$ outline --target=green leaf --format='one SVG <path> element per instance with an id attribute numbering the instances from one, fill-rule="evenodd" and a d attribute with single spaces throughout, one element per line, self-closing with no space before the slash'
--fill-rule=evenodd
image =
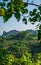
<path id="1" fill-rule="evenodd" d="M 40 15 L 39 21 L 41 21 L 41 17 Z"/>
<path id="2" fill-rule="evenodd" d="M 40 5 L 38 9 L 41 11 L 41 7 Z"/>
<path id="3" fill-rule="evenodd" d="M 29 17 L 29 21 L 34 22 L 38 21 L 37 20 L 37 17 L 35 15 L 34 17 L 30 18 L 32 17 Z"/>
<path id="4" fill-rule="evenodd" d="M 7 4 L 3 3 L 3 7 L 4 6 Z"/>
<path id="5" fill-rule="evenodd" d="M 8 17 L 4 16 L 3 15 L 4 23 L 8 21 Z"/>
<path id="6" fill-rule="evenodd" d="M 5 6 L 5 3 L 1 3 L 0 1 L 0 5 L 1 7 Z"/>
<path id="7" fill-rule="evenodd" d="M 38 9 L 33 9 L 33 12 L 36 12 L 37 10 Z"/>
<path id="8" fill-rule="evenodd" d="M 16 12 L 14 16 L 15 16 L 15 17 L 19 22 L 20 19 L 20 15 L 21 17 L 20 13 L 18 13 Z"/>
<path id="9" fill-rule="evenodd" d="M 33 16 L 33 15 L 31 10 L 29 14 L 31 15 L 29 16 Z"/>
<path id="10" fill-rule="evenodd" d="M 25 24 L 27 24 L 27 19 L 25 17 L 22 19 Z"/>
<path id="11" fill-rule="evenodd" d="M 11 6 L 11 2 L 10 1 L 7 5 L 7 9 L 8 8 Z"/>
<path id="12" fill-rule="evenodd" d="M 36 11 L 32 10 L 34 11 L 30 11 L 29 13 L 31 17 L 32 16 L 36 15 Z"/>
<path id="13" fill-rule="evenodd" d="M 28 10 L 27 9 L 23 10 L 26 12 L 24 13 L 28 13 Z"/>
<path id="14" fill-rule="evenodd" d="M 24 14 L 27 14 L 28 12 L 28 10 L 26 9 L 22 9 L 22 11 L 20 11 Z"/>
<path id="15" fill-rule="evenodd" d="M 13 14 L 5 14 L 5 16 L 3 16 L 4 22 L 4 23 L 7 22 L 12 15 Z"/>
<path id="16" fill-rule="evenodd" d="M 3 6 L 3 3 L 0 2 L 0 6 Z"/>
<path id="17" fill-rule="evenodd" d="M 41 24 L 39 27 L 40 31 L 41 29 Z"/>
<path id="18" fill-rule="evenodd" d="M 33 18 L 29 17 L 29 21 L 32 22 L 33 22 Z"/>
<path id="19" fill-rule="evenodd" d="M 24 7 L 27 7 L 29 5 L 26 3 L 24 3 Z"/>

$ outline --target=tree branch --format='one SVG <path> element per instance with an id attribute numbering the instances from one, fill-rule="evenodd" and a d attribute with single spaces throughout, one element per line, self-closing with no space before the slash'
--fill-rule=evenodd
<path id="1" fill-rule="evenodd" d="M 29 5 L 38 6 L 36 7 L 40 6 L 38 4 L 30 3 L 26 2 L 28 3 L 24 2 L 22 2 Z"/>

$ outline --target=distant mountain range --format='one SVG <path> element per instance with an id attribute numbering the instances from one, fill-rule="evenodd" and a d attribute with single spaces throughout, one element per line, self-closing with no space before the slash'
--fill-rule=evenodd
<path id="1" fill-rule="evenodd" d="M 6 32 L 4 31 L 2 35 L 3 36 L 8 36 L 13 35 L 17 35 L 20 31 L 13 30 L 12 31 Z M 32 35 L 37 35 L 37 31 L 35 30 L 29 29 L 31 30 L 26 30 L 26 32 L 28 32 Z M 21 32 L 25 32 L 23 31 L 21 31 Z"/>
<path id="2" fill-rule="evenodd" d="M 7 36 L 14 35 L 18 34 L 19 31 L 13 30 L 12 31 L 6 32 L 4 31 L 2 35 L 3 36 Z"/>

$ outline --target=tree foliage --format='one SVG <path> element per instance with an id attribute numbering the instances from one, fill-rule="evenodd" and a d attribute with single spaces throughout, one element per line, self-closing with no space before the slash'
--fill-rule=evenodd
<path id="1" fill-rule="evenodd" d="M 23 0 L 11 0 L 9 1 L 9 0 L 2 0 L 3 2 L 0 2 L 0 16 L 3 16 L 4 22 L 8 21 L 8 19 L 12 16 L 13 13 L 16 19 L 19 21 L 22 15 L 23 16 L 23 21 L 25 21 L 24 23 L 27 24 L 26 16 L 23 16 L 24 14 L 29 14 L 29 19 L 31 22 L 41 21 L 41 4 L 39 5 L 38 4 L 34 4 L 34 1 L 31 1 L 31 3 L 29 3 L 29 0 L 27 0 L 27 2 L 25 2 Z M 30 11 L 28 9 L 27 7 L 30 5 L 36 6 L 37 8 L 35 8 L 32 11 Z M 38 10 L 40 10 L 38 11 Z M 7 4 L 6 3 L 7 3 Z M 29 12 L 28 11 L 29 11 Z"/>
<path id="2" fill-rule="evenodd" d="M 41 43 L 36 42 L 37 40 L 36 39 L 31 42 L 31 40 L 27 40 L 27 39 L 26 40 L 25 39 L 23 40 L 23 39 L 20 40 L 20 39 L 17 40 L 13 38 L 12 40 L 12 38 L 13 36 L 11 36 L 11 39 L 9 39 L 9 36 L 7 37 L 2 38 L 0 37 L 0 65 L 41 65 Z M 3 40 L 3 43 L 2 42 L 1 40 Z M 29 36 L 28 36 L 29 39 Z M 21 35 L 22 36 L 22 35 Z M 32 38 L 33 38 L 33 37 Z M 6 40 L 6 41 L 5 41 Z M 3 44 L 4 43 L 4 44 Z"/>

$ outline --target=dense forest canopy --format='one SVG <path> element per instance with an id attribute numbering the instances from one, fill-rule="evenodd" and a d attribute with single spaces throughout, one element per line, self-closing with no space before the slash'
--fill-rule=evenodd
<path id="1" fill-rule="evenodd" d="M 27 31 L 24 31 L 20 32 L 18 34 L 14 35 L 4 36 L 0 36 L 0 65 L 41 65 L 41 43 L 39 43 L 38 39 L 37 41 L 37 36 L 36 35 L 32 35 Z"/>
<path id="2" fill-rule="evenodd" d="M 41 65 L 41 43 L 39 43 L 38 39 L 37 41 L 37 36 L 33 35 L 35 36 L 28 34 L 30 33 L 27 34 L 28 31 L 23 31 L 25 32 L 20 32 L 16 35 L 12 35 L 8 36 L 0 37 L 0 65 Z"/>

